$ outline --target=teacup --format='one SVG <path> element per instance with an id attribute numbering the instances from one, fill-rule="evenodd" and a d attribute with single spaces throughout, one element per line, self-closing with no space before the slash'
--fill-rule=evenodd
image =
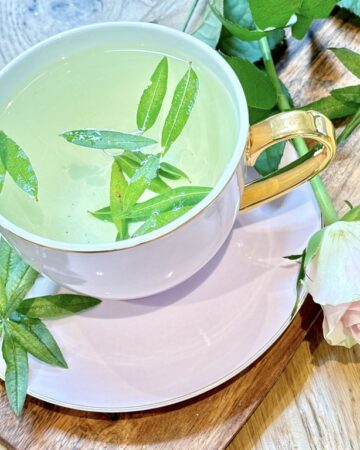
<path id="1" fill-rule="evenodd" d="M 72 290 L 88 295 L 109 299 L 130 299 L 148 296 L 168 289 L 184 281 L 200 269 L 215 255 L 230 233 L 238 214 L 277 198 L 315 176 L 328 165 L 335 153 L 334 129 L 330 121 L 321 114 L 314 111 L 294 111 L 282 113 L 249 127 L 247 103 L 238 79 L 226 61 L 214 50 L 194 37 L 167 27 L 146 23 L 122 22 L 90 25 L 57 35 L 33 47 L 10 63 L 0 74 L 1 92 L 14 88 L 22 80 L 58 58 L 101 45 L 111 45 L 118 42 L 130 48 L 141 48 L 143 43 L 160 52 L 163 47 L 170 48 L 174 56 L 180 55 L 205 65 L 220 81 L 232 98 L 238 126 L 236 141 L 224 172 L 208 196 L 180 218 L 161 228 L 143 236 L 119 242 L 103 244 L 74 244 L 47 239 L 21 228 L 0 215 L 0 232 L 30 265 L 56 282 Z M 321 146 L 311 157 L 273 177 L 246 184 L 245 177 L 246 166 L 253 166 L 261 152 L 275 143 L 298 137 L 309 138 Z"/>

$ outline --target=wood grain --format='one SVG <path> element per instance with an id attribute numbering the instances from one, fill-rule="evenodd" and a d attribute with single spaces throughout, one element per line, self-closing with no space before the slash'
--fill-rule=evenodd
<path id="1" fill-rule="evenodd" d="M 53 406 L 28 398 L 24 415 L 17 420 L 8 408 L 2 383 L 0 389 L 0 408 L 1 414 L 0 435 L 6 448 L 27 449 L 118 449 L 127 448 L 176 449 L 220 449 L 225 447 L 259 404 L 286 366 L 319 313 L 319 307 L 309 301 L 280 340 L 248 371 L 220 388 L 195 400 L 173 407 L 140 414 L 107 415 L 76 412 Z M 311 364 L 313 348 L 305 343 L 289 368 L 275 389 L 234 442 L 232 449 L 263 448 L 330 448 L 356 448 L 357 441 L 352 436 L 360 418 L 353 408 L 354 400 L 347 400 L 343 403 L 330 403 L 329 398 L 331 392 L 324 383 L 329 380 L 321 369 L 323 362 L 338 357 L 337 351 L 328 349 L 327 356 L 319 352 L 319 368 Z M 52 34 L 74 26 L 98 21 L 128 19 L 159 21 L 180 28 L 185 23 L 189 2 L 143 0 L 139 1 L 91 0 L 1 0 L 0 13 L 0 65 L 6 63 L 26 48 Z M 352 83 L 352 78 L 329 52 L 319 53 L 328 46 L 344 46 L 360 50 L 358 25 L 350 19 L 347 13 L 336 18 L 316 24 L 310 37 L 303 42 L 292 41 L 279 64 L 281 75 L 298 103 L 302 104 L 321 96 L 331 87 Z M 360 154 L 352 151 L 356 141 L 356 136 L 345 143 L 324 178 L 338 207 L 342 207 L 343 199 L 349 199 L 355 203 L 360 201 L 357 185 Z M 327 423 L 327 413 L 331 406 L 340 407 L 346 409 L 338 427 L 332 426 L 337 415 L 335 411 Z M 357 356 L 357 350 L 343 353 L 339 364 Z M 331 372 L 344 377 L 341 389 L 346 393 L 348 371 Z M 312 376 L 317 377 L 303 396 L 301 391 Z M 311 339 L 320 341 L 319 322 Z M 350 434 L 348 440 L 341 440 L 341 430 Z M 351 395 L 359 400 L 360 392 L 354 388 Z M 314 409 L 321 411 L 321 423 Z M 286 415 L 291 405 L 293 414 Z"/>

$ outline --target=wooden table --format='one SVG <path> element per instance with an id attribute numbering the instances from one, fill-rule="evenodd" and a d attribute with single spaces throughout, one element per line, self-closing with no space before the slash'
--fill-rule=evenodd
<path id="1" fill-rule="evenodd" d="M 268 351 L 266 355 L 246 372 L 220 388 L 195 400 L 176 406 L 144 413 L 111 415 L 76 412 L 49 405 L 33 399 L 28 399 L 23 417 L 17 420 L 8 408 L 2 383 L 0 387 L 0 438 L 6 448 L 27 449 L 116 449 L 121 448 L 182 449 L 221 449 L 228 445 L 277 380 L 276 385 L 232 443 L 230 449 L 293 449 L 297 448 L 336 449 L 360 448 L 360 439 L 356 429 L 360 424 L 360 414 L 356 404 L 360 399 L 359 377 L 360 371 L 356 364 L 360 349 L 346 350 L 328 347 L 321 338 L 321 320 L 319 307 L 308 301 L 283 337 Z M 144 0 L 135 1 L 65 0 L 1 0 L 0 13 L 0 64 L 4 64 L 30 45 L 62 29 L 98 20 L 140 19 L 151 21 L 160 19 L 164 23 L 178 27 L 186 20 L 186 5 L 192 2 Z M 355 81 L 329 52 L 319 53 L 328 46 L 344 46 L 360 51 L 359 23 L 345 13 L 328 21 L 316 23 L 306 42 L 291 41 L 278 65 L 282 77 L 299 105 L 323 96 L 329 89 Z M 356 204 L 360 202 L 360 194 L 358 187 L 360 152 L 355 150 L 356 138 L 355 134 L 339 151 L 335 161 L 326 173 L 324 179 L 339 210 L 344 209 L 343 201 L 347 199 Z M 302 342 L 315 320 L 316 322 L 306 341 Z M 281 373 L 296 351 L 295 356 L 281 377 Z"/>

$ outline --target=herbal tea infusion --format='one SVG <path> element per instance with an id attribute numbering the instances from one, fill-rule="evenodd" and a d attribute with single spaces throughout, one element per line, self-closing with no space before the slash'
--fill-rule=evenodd
<path id="1" fill-rule="evenodd" d="M 234 116 L 230 96 L 215 76 L 206 68 L 196 63 L 149 51 L 133 50 L 94 49 L 63 58 L 29 80 L 1 106 L 1 127 L 7 135 L 26 151 L 38 180 L 38 202 L 17 188 L 13 180 L 9 179 L 4 185 L 0 203 L 0 213 L 16 224 L 32 232 L 51 239 L 77 243 L 97 243 L 114 241 L 142 235 L 167 224 L 184 214 L 207 195 L 222 173 L 232 152 L 236 127 L 228 126 Z M 226 120 L 227 127 L 220 126 Z"/>

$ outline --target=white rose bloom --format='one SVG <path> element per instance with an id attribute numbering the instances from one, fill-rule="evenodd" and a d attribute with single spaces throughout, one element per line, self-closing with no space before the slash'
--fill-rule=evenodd
<path id="1" fill-rule="evenodd" d="M 305 287 L 312 296 L 315 302 L 324 305 L 337 305 L 354 301 L 360 299 L 360 221 L 347 222 L 345 221 L 339 221 L 323 229 L 320 242 L 312 258 L 306 265 L 306 275 L 304 281 Z"/>

